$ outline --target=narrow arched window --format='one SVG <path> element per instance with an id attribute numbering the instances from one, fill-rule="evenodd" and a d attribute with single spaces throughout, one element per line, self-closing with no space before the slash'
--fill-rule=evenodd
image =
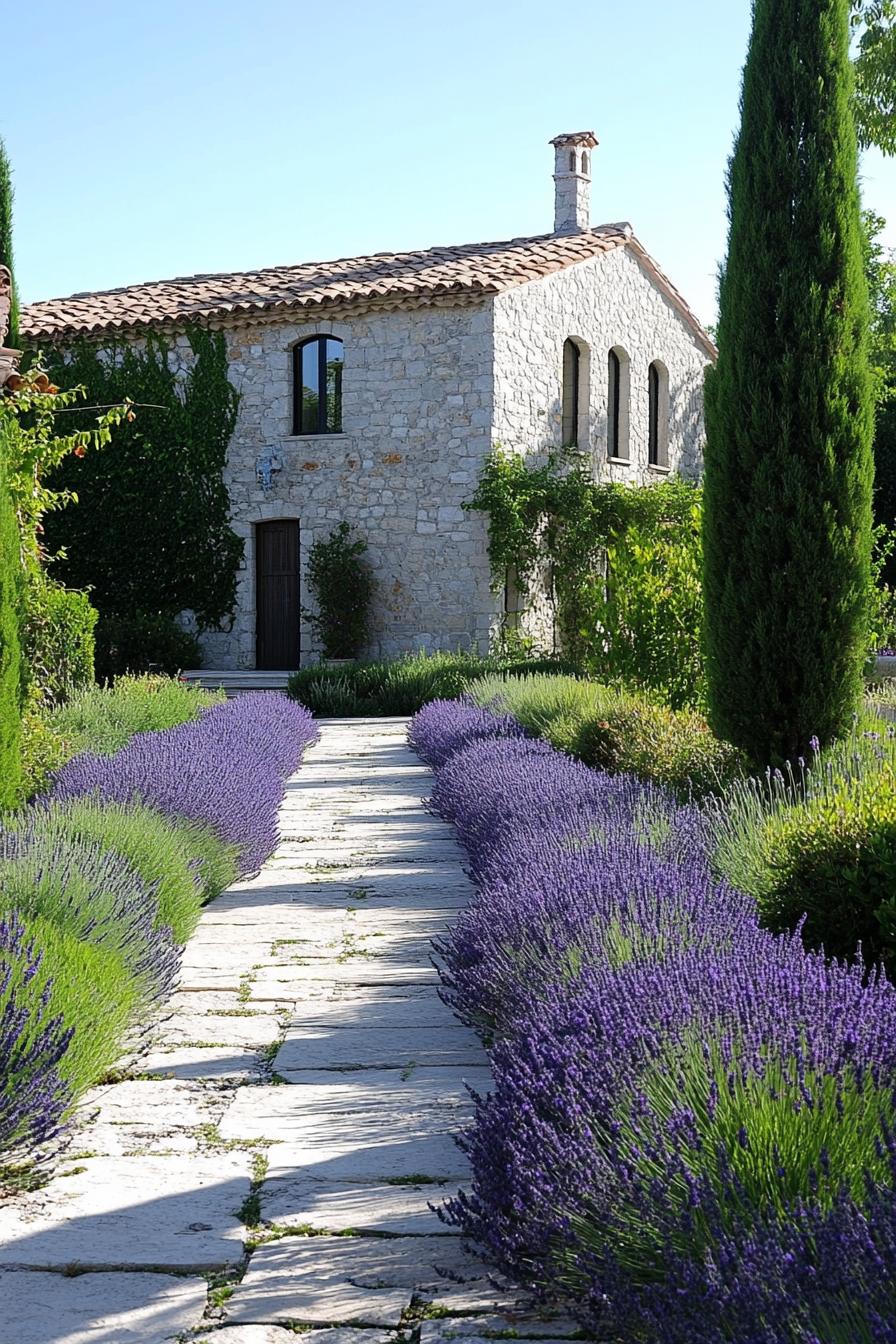
<path id="1" fill-rule="evenodd" d="M 619 356 L 615 350 L 611 349 L 608 356 L 608 456 L 615 458 L 620 458 L 620 412 L 621 372 Z"/>
<path id="2" fill-rule="evenodd" d="M 575 151 L 570 151 L 569 156 L 569 168 L 570 172 L 575 172 L 576 168 L 576 156 Z"/>
<path id="3" fill-rule="evenodd" d="M 579 347 L 573 339 L 566 339 L 563 349 L 562 406 L 562 446 L 578 446 L 579 436 L 580 380 L 581 376 L 581 355 Z"/>
<path id="4" fill-rule="evenodd" d="M 662 468 L 668 467 L 669 408 L 668 387 L 668 373 L 661 361 L 652 361 L 648 371 L 648 391 L 649 395 L 648 414 L 649 435 L 648 452 L 648 461 L 650 465 Z"/>
<path id="5" fill-rule="evenodd" d="M 607 456 L 615 460 L 629 460 L 630 384 L 630 363 L 628 355 L 622 347 L 616 346 L 608 351 L 607 416 Z"/>
<path id="6" fill-rule="evenodd" d="M 302 342 L 293 348 L 293 435 L 339 433 L 342 429 L 342 394 L 343 342 L 331 336 L 319 335 Z"/>
<path id="7" fill-rule="evenodd" d="M 587 176 L 589 169 L 588 164 L 589 164 L 587 152 L 583 151 L 582 156 L 581 169 L 583 174 Z"/>

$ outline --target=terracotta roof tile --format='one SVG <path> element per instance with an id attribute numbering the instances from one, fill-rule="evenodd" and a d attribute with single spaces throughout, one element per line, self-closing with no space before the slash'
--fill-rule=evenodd
<path id="1" fill-rule="evenodd" d="M 21 330 L 32 339 L 49 339 L 177 324 L 186 321 L 255 314 L 274 309 L 299 310 L 321 306 L 359 304 L 389 300 L 419 300 L 437 296 L 493 294 L 622 245 L 629 236 L 625 226 L 611 225 L 582 234 L 559 237 L 551 235 L 500 242 L 369 256 L 269 268 L 253 272 L 190 276 L 36 302 L 22 309 Z"/>
<path id="2" fill-rule="evenodd" d="M 203 274 L 42 301 L 25 306 L 20 313 L 20 331 L 31 340 L 63 340 L 78 335 L 96 335 L 175 326 L 186 322 L 242 317 L 256 320 L 266 312 L 292 312 L 336 306 L 390 305 L 495 294 L 633 242 L 629 224 L 610 224 L 580 234 L 535 236 L 507 241 L 366 256 L 269 268 L 247 273 Z M 708 343 L 702 328 L 666 280 L 666 290 Z"/>

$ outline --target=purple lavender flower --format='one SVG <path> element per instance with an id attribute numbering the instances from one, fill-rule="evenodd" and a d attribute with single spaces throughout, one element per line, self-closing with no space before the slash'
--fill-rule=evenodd
<path id="1" fill-rule="evenodd" d="M 119 802 L 137 798 L 160 811 L 207 823 L 226 841 L 239 847 L 242 873 L 256 872 L 278 844 L 277 818 L 285 778 L 298 767 L 306 747 L 317 739 L 317 728 L 308 710 L 280 694 L 258 691 L 212 707 L 198 719 L 165 731 L 139 734 L 112 757 L 85 753 L 61 768 L 50 796 L 55 800 L 94 794 Z"/>
<path id="2" fill-rule="evenodd" d="M 444 1216 L 478 1241 L 505 1273 L 544 1296 L 563 1297 L 587 1327 L 619 1339 L 696 1344 L 896 1344 L 896 989 L 803 950 L 799 935 L 776 937 L 760 928 L 753 903 L 710 873 L 706 828 L 700 813 L 633 779 L 590 770 L 546 746 L 472 718 L 466 705 L 424 710 L 410 729 L 437 769 L 431 807 L 456 824 L 478 893 L 441 946 L 446 996 L 467 1021 L 488 1029 L 495 1089 L 475 1102 L 475 1120 L 461 1140 L 473 1168 L 473 1188 L 450 1203 Z"/>
<path id="3" fill-rule="evenodd" d="M 71 1099 L 68 1086 L 62 1081 L 57 1067 L 68 1046 L 71 1035 L 59 1018 L 52 1016 L 48 1007 L 48 983 L 41 952 L 28 939 L 23 922 L 15 915 L 0 918 L 0 1153 L 4 1164 L 13 1165 L 59 1134 L 62 1127 L 62 1119 Z"/>

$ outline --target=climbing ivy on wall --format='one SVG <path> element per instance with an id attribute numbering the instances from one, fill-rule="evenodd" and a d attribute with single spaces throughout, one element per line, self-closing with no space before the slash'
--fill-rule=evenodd
<path id="1" fill-rule="evenodd" d="M 561 451 L 537 466 L 498 448 L 488 457 L 475 495 L 465 506 L 488 515 L 489 556 L 494 590 L 500 592 L 511 574 L 522 598 L 533 597 L 539 576 L 548 583 L 562 652 L 589 672 L 657 690 L 674 705 L 699 704 L 702 699 L 702 602 L 700 588 L 700 488 L 676 477 L 647 487 L 594 481 L 589 461 L 580 454 Z"/>
<path id="2" fill-rule="evenodd" d="M 239 396 L 229 381 L 224 334 L 193 328 L 187 334 L 191 354 L 181 370 L 172 344 L 162 335 L 150 334 L 140 346 L 121 343 L 101 348 L 84 340 L 63 352 L 43 352 L 52 378 L 62 387 L 85 385 L 89 406 L 116 404 L 129 397 L 139 409 L 135 420 L 121 424 L 104 451 L 65 459 L 54 474 L 53 486 L 76 493 L 79 506 L 46 519 L 46 542 L 51 553 L 65 552 L 56 570 L 68 585 L 92 589 L 92 599 L 103 616 L 130 616 L 134 613 L 168 616 L 192 609 L 201 629 L 219 625 L 232 616 L 236 598 L 236 576 L 244 545 L 229 526 L 229 500 L 223 477 L 227 447 L 236 423 Z"/>

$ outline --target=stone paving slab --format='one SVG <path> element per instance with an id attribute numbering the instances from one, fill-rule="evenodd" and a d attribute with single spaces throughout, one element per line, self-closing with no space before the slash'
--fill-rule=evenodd
<path id="1" fill-rule="evenodd" d="M 207 1045 L 244 1047 L 258 1049 L 277 1040 L 281 1029 L 280 1021 L 275 1014 L 258 1014 L 242 1016 L 196 1015 L 183 1014 L 172 1018 L 164 1027 L 164 1041 L 171 1046 L 201 1042 Z"/>
<path id="2" fill-rule="evenodd" d="M 290 1027 L 272 1065 L 282 1075 L 305 1069 L 381 1068 L 417 1066 L 473 1067 L 486 1063 L 486 1058 L 479 1039 L 467 1028 L 450 1024 L 450 1020 L 434 1027 L 416 1026 L 385 1026 L 371 1027 L 342 1025 L 329 1029 L 325 1027 L 296 1026 Z M 410 1016 L 405 1005 L 405 1019 Z"/>
<path id="3" fill-rule="evenodd" d="M 359 957 L 349 961 L 328 963 L 319 960 L 312 964 L 299 965 L 269 966 L 259 970 L 252 983 L 251 998 L 257 1000 L 264 998 L 302 997 L 306 988 L 314 984 L 330 986 L 347 985 L 355 986 L 400 985 L 438 985 L 439 979 L 438 972 L 432 964 L 424 960 L 390 961 L 383 959 L 367 959 Z"/>
<path id="4" fill-rule="evenodd" d="M 0 1270 L 0 1338 L 7 1344 L 166 1344 L 199 1323 L 206 1303 L 207 1285 L 204 1279 L 144 1273 L 88 1273 L 73 1278 L 51 1273 Z"/>
<path id="5" fill-rule="evenodd" d="M 359 1323 L 395 1327 L 414 1298 L 448 1310 L 488 1312 L 514 1304 L 489 1282 L 485 1267 L 465 1254 L 456 1237 L 380 1238 L 328 1238 L 322 1255 L 318 1238 L 289 1238 L 257 1248 L 247 1272 L 227 1306 L 227 1319 L 239 1322 Z"/>
<path id="6" fill-rule="evenodd" d="M 238 1089 L 219 1122 L 219 1133 L 223 1139 L 290 1138 L 309 1116 L 356 1116 L 363 1126 L 369 1116 L 391 1112 L 398 1124 L 402 1115 L 418 1115 L 432 1109 L 467 1110 L 470 1105 L 468 1086 L 487 1093 L 492 1082 L 489 1068 L 482 1066 L 467 1069 L 417 1068 L 409 1074 L 402 1070 L 316 1071 L 297 1071 L 289 1076 L 289 1086 L 260 1086 Z"/>
<path id="7" fill-rule="evenodd" d="M 239 1046 L 220 1046 L 210 1047 L 185 1045 L 168 1050 L 156 1047 L 141 1057 L 137 1068 L 141 1074 L 182 1080 L 257 1081 L 261 1067 L 257 1051 Z"/>
<path id="8" fill-rule="evenodd" d="M 427 1320 L 422 1321 L 419 1328 L 420 1344 L 442 1344 L 447 1340 L 460 1339 L 472 1344 L 473 1339 L 495 1340 L 502 1337 L 512 1337 L 542 1341 L 546 1344 L 555 1344 L 559 1340 L 568 1341 L 571 1336 L 579 1335 L 581 1328 L 577 1322 L 570 1318 L 544 1313 L 511 1311 L 502 1314 Z"/>
<path id="9" fill-rule="evenodd" d="M 294 1331 L 276 1326 L 264 1325 L 244 1325 L 240 1326 L 227 1326 L 214 1330 L 206 1330 L 192 1340 L 189 1344 L 296 1344 L 297 1337 Z M 388 1344 L 394 1337 L 387 1332 L 344 1327 L 313 1330 L 301 1332 L 304 1344 Z"/>
<path id="10" fill-rule="evenodd" d="M 287 1040 L 293 1026 L 305 1028 L 331 1026 L 346 1029 L 362 1027 L 377 1031 L 402 1028 L 411 1015 L 416 1029 L 427 1028 L 453 1027 L 457 1025 L 456 1020 L 434 989 L 423 988 L 411 1004 L 406 996 L 399 996 L 398 990 L 377 994 L 375 986 L 316 1002 L 289 1019 L 287 1026 Z"/>
<path id="11" fill-rule="evenodd" d="M 236 1266 L 241 1262 L 244 1229 L 236 1215 L 250 1191 L 250 1155 L 241 1153 L 217 1153 L 212 1156 L 104 1158 L 88 1159 L 72 1168 L 72 1174 L 56 1176 L 47 1186 L 0 1207 L 0 1267 L 62 1269 L 69 1267 L 174 1269 L 201 1273 Z"/>
<path id="12" fill-rule="evenodd" d="M 321 1229 L 332 1232 L 356 1231 L 405 1235 L 454 1235 L 456 1230 L 445 1225 L 429 1207 L 430 1203 L 438 1205 L 457 1192 L 457 1183 L 439 1182 L 400 1184 L 361 1184 L 287 1175 L 267 1178 L 261 1190 L 261 1212 L 264 1223 L 283 1227 Z"/>

